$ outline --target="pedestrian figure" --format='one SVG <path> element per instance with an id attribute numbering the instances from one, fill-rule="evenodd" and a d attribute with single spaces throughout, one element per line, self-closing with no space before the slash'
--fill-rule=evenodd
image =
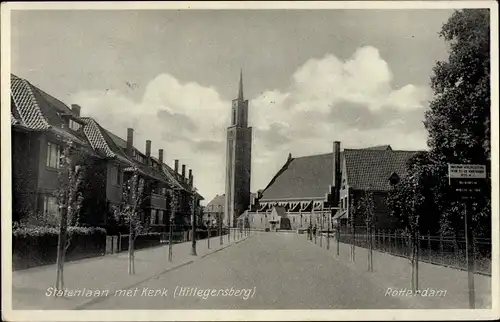
<path id="1" fill-rule="evenodd" d="M 311 228 L 312 227 L 308 226 L 307 231 L 307 236 L 308 240 L 312 240 L 311 233 Z"/>

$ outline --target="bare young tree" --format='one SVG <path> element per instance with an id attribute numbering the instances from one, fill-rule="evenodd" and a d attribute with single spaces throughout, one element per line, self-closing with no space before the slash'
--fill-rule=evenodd
<path id="1" fill-rule="evenodd" d="M 60 217 L 56 267 L 56 278 L 55 289 L 64 289 L 64 265 L 66 252 L 71 243 L 71 235 L 68 236 L 68 225 L 77 226 L 79 223 L 79 214 L 83 198 L 79 189 L 83 181 L 84 167 L 75 163 L 78 158 L 78 152 L 72 141 L 66 141 L 61 155 L 60 166 L 58 172 L 58 177 L 59 185 L 56 194 Z"/>
<path id="2" fill-rule="evenodd" d="M 373 198 L 373 193 L 369 187 L 368 189 L 364 190 L 364 194 L 361 199 L 359 206 L 359 210 L 365 213 L 365 219 L 367 239 L 368 244 L 369 248 L 368 257 L 368 270 L 373 272 L 373 228 L 374 214 L 375 208 Z"/>
<path id="3" fill-rule="evenodd" d="M 144 179 L 139 177 L 139 176 L 136 170 L 127 182 L 124 188 L 123 195 L 123 200 L 122 204 L 114 209 L 114 214 L 117 221 L 128 224 L 129 230 L 128 259 L 128 271 L 129 275 L 135 274 L 135 260 L 134 245 L 136 238 L 147 230 L 142 221 L 139 212 L 141 204 L 143 200 L 144 188 Z"/>

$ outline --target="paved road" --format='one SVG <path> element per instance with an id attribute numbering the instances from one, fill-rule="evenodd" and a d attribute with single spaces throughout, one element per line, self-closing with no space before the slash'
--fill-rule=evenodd
<path id="1" fill-rule="evenodd" d="M 86 310 L 105 309 L 370 309 L 381 308 L 385 309 L 412 308 L 414 303 L 407 298 L 385 296 L 386 288 L 369 278 L 367 274 L 357 271 L 340 261 L 324 249 L 307 241 L 305 235 L 281 233 L 261 233 L 231 247 L 210 255 L 195 262 L 151 279 L 134 287 L 128 296 L 112 295 L 81 308 Z M 219 296 L 210 296 L 205 299 L 199 296 L 179 296 L 180 287 L 184 287 L 186 292 L 196 293 L 195 287 L 199 290 L 214 289 L 214 295 L 221 289 L 245 289 L 240 296 L 223 296 L 219 291 Z M 147 296 L 149 290 L 159 291 L 153 296 Z"/>

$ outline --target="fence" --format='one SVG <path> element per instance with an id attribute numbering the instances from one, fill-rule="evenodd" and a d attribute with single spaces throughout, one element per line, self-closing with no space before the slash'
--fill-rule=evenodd
<path id="1" fill-rule="evenodd" d="M 392 255 L 408 258 L 411 256 L 411 246 L 409 236 L 400 231 L 388 230 L 378 230 L 372 229 L 372 234 L 368 233 L 367 228 L 363 226 L 356 226 L 355 231 L 354 238 L 349 226 L 331 232 L 332 237 L 338 236 L 340 242 L 350 244 L 354 244 L 358 247 L 369 248 L 370 235 L 372 240 L 372 246 L 374 251 L 386 252 Z M 418 261 L 467 270 L 466 257 L 466 242 L 464 237 L 457 237 L 435 236 L 427 234 L 419 236 L 418 248 Z M 491 276 L 491 239 L 485 238 L 474 238 L 474 245 L 475 272 Z"/>
<path id="2" fill-rule="evenodd" d="M 134 248 L 139 249 L 157 246 L 161 244 L 168 243 L 170 239 L 170 233 L 148 233 L 150 234 L 138 235 L 134 242 Z M 172 232 L 172 242 L 173 244 L 191 241 L 191 231 L 181 231 L 177 232 Z M 125 251 L 128 249 L 129 234 L 123 234 L 118 236 L 117 240 L 118 244 L 116 248 L 118 252 Z M 197 240 L 202 240 L 207 238 L 208 234 L 208 230 L 199 230 L 196 232 Z M 219 232 L 216 230 L 211 230 L 210 233 L 211 237 L 219 236 Z M 223 231 L 223 234 L 227 234 L 227 231 Z M 113 248 L 112 246 L 108 248 Z"/>

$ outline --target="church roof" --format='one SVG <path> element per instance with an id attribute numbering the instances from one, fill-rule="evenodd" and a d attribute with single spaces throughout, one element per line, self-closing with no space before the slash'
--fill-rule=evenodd
<path id="1" fill-rule="evenodd" d="M 344 154 L 346 165 L 348 185 L 353 189 L 366 190 L 387 191 L 391 188 L 389 179 L 394 172 L 401 177 L 405 175 L 406 171 L 406 162 L 418 151 L 401 151 L 389 149 L 385 150 L 381 149 L 344 149 Z"/>
<path id="2" fill-rule="evenodd" d="M 294 158 L 290 156 L 285 164 L 277 173 L 263 191 L 260 201 L 310 200 L 324 198 L 333 184 L 333 153 L 321 154 Z M 393 173 L 404 177 L 406 161 L 418 151 L 405 151 L 393 150 L 389 144 L 361 149 L 345 149 L 340 152 L 340 164 L 343 164 L 345 158 L 349 186 L 355 189 L 367 189 L 387 191 L 390 187 L 389 179 Z"/>
<path id="3" fill-rule="evenodd" d="M 261 201 L 270 200 L 305 199 L 324 198 L 326 193 L 329 191 L 329 186 L 333 184 L 333 153 L 314 155 L 294 158 L 290 157 L 262 193 Z M 343 154 L 341 151 L 341 160 Z"/>

